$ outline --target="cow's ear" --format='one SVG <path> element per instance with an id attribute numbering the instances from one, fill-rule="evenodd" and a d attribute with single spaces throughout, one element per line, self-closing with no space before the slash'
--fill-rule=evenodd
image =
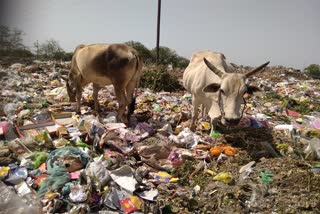
<path id="1" fill-rule="evenodd" d="M 246 93 L 252 95 L 256 95 L 263 91 L 262 89 L 256 86 L 247 85 L 247 89 Z"/>
<path id="2" fill-rule="evenodd" d="M 203 90 L 203 92 L 207 92 L 212 93 L 217 92 L 220 88 L 220 84 L 216 83 L 214 83 L 207 85 Z"/>

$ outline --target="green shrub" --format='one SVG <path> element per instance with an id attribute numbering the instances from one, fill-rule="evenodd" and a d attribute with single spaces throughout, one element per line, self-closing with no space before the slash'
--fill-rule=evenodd
<path id="1" fill-rule="evenodd" d="M 72 60 L 73 53 L 72 52 L 68 52 L 61 51 L 54 53 L 53 58 L 53 59 L 57 60 L 70 61 Z"/>
<path id="2" fill-rule="evenodd" d="M 155 62 L 155 58 L 153 58 L 153 57 L 150 50 L 143 45 L 142 43 L 134 41 L 127 41 L 129 42 L 124 43 L 130 46 L 136 50 L 139 54 L 139 56 L 143 58 L 144 63 L 148 64 L 149 63 Z"/>
<path id="3" fill-rule="evenodd" d="M 157 92 L 162 91 L 172 92 L 176 91 L 183 90 L 183 86 L 179 83 L 178 78 L 172 75 L 167 71 L 165 66 L 155 66 L 153 67 L 148 67 L 144 72 L 141 78 L 140 85 L 140 87 L 144 88 L 148 88 L 153 90 Z"/>
<path id="4" fill-rule="evenodd" d="M 308 66 L 305 70 L 309 75 L 315 78 L 320 79 L 320 65 L 314 64 L 312 64 Z"/>
<path id="5" fill-rule="evenodd" d="M 161 46 L 159 48 L 159 59 L 158 64 L 163 65 L 172 65 L 172 67 L 177 68 L 186 68 L 189 63 L 189 60 L 185 58 L 180 56 L 173 50 L 167 47 Z M 145 46 L 142 43 L 134 41 L 129 41 L 125 43 L 134 48 L 139 54 L 142 58 L 145 64 L 152 64 L 156 63 L 157 54 L 157 50 L 158 49 L 154 48 L 150 50 Z"/>

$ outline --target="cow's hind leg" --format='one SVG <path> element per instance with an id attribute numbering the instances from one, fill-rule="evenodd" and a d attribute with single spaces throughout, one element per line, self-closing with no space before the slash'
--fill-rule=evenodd
<path id="1" fill-rule="evenodd" d="M 126 117 L 124 116 L 127 104 L 128 104 L 126 97 L 125 88 L 123 87 L 116 87 L 116 86 L 114 87 L 117 100 L 119 104 L 119 107 L 117 115 L 117 120 L 123 122 L 123 123 L 127 123 L 128 122 Z"/>
<path id="2" fill-rule="evenodd" d="M 77 102 L 76 106 L 77 104 L 76 108 L 76 112 L 79 114 L 81 113 L 80 109 L 82 96 L 82 87 L 79 85 L 77 85 L 76 88 L 76 98 Z"/>
<path id="3" fill-rule="evenodd" d="M 95 84 L 93 84 L 93 95 L 94 103 L 95 111 L 99 111 L 100 107 L 99 106 L 98 97 L 98 93 L 101 87 L 99 85 Z"/>

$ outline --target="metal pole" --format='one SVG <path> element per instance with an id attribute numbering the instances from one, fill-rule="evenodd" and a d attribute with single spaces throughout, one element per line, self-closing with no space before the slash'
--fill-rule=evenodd
<path id="1" fill-rule="evenodd" d="M 157 45 L 156 49 L 157 53 L 157 57 L 156 61 L 158 65 L 159 63 L 159 48 L 160 32 L 160 22 L 161 6 L 161 0 L 158 0 L 158 9 L 157 24 Z"/>

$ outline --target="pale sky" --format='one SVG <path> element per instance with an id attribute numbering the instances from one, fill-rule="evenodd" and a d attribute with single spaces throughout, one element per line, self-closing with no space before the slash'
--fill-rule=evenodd
<path id="1" fill-rule="evenodd" d="M 169 47 L 174 50 L 180 55 L 190 59 L 193 52 L 201 50 L 210 50 L 223 52 L 230 62 L 245 65 L 259 65 L 270 60 L 270 65 L 282 65 L 301 69 L 312 63 L 320 64 L 320 0 L 162 0 L 160 45 Z M 72 51 L 79 43 L 118 43 L 132 40 L 141 42 L 150 49 L 156 47 L 157 0 L 0 0 L 1 23 L 25 31 L 24 44 L 30 47 L 36 41 L 42 42 L 51 38 L 57 40 L 65 51 Z"/>

